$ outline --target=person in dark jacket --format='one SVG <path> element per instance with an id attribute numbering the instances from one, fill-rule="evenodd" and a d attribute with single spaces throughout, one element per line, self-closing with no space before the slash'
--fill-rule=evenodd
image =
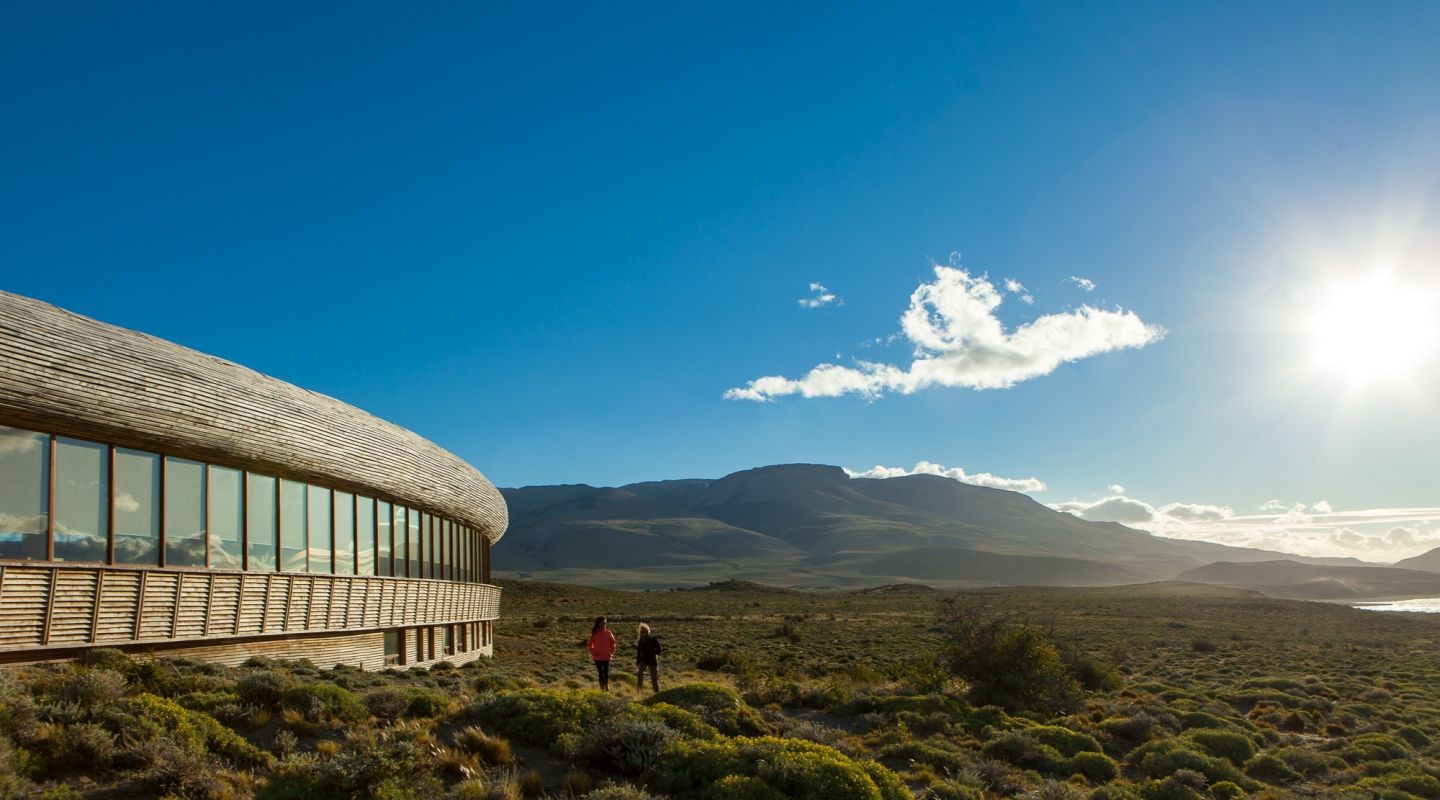
<path id="1" fill-rule="evenodd" d="M 613 633 L 608 627 L 608 621 L 602 616 L 596 618 L 589 638 L 587 642 L 587 648 L 596 668 L 599 685 L 602 691 L 608 691 L 608 683 L 610 662 L 616 649 L 616 639 Z"/>
<path id="2" fill-rule="evenodd" d="M 659 638 L 651 634 L 651 630 L 648 624 L 642 623 L 638 626 L 637 649 L 637 690 L 643 690 L 645 671 L 649 670 L 651 679 L 652 691 L 658 692 L 658 656 L 662 653 L 662 648 Z"/>

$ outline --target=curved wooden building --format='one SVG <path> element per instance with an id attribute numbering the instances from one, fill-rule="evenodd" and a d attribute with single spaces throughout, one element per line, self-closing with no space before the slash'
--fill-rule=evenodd
<path id="1" fill-rule="evenodd" d="M 500 589 L 490 584 L 490 547 L 507 528 L 504 498 L 481 473 L 443 449 L 411 432 L 338 401 L 172 343 L 88 319 L 35 300 L 0 292 L 0 663 L 69 657 L 80 649 L 99 646 L 171 652 L 234 664 L 256 655 L 377 668 L 465 662 L 492 652 Z"/>

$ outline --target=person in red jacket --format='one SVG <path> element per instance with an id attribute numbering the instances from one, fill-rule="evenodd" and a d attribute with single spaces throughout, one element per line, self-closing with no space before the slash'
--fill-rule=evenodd
<path id="1" fill-rule="evenodd" d="M 608 620 L 603 616 L 598 616 L 595 621 L 587 645 L 589 653 L 595 663 L 601 691 L 608 691 L 609 666 L 617 646 L 616 639 L 613 633 L 608 627 Z"/>

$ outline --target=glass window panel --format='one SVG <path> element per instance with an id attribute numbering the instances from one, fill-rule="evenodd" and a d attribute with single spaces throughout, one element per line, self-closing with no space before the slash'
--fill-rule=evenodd
<path id="1" fill-rule="evenodd" d="M 392 559 L 392 541 L 391 536 L 392 510 L 389 502 L 377 501 L 376 517 L 377 525 L 377 550 L 376 575 L 391 576 L 395 574 Z"/>
<path id="2" fill-rule="evenodd" d="M 353 494 L 335 490 L 333 505 L 334 536 L 335 548 L 334 562 L 336 574 L 351 575 L 355 573 L 356 532 L 355 525 L 355 499 Z"/>
<path id="3" fill-rule="evenodd" d="M 333 532 L 331 522 L 331 494 L 330 490 L 314 486 L 307 486 L 307 496 L 308 502 L 307 515 L 308 556 L 309 571 L 313 573 L 327 573 L 332 571 Z"/>
<path id="4" fill-rule="evenodd" d="M 357 497 L 356 514 L 357 546 L 356 574 L 363 575 L 376 574 L 375 550 L 376 546 L 375 503 L 372 498 Z"/>
<path id="5" fill-rule="evenodd" d="M 161 461 L 158 455 L 116 447 L 114 458 L 114 546 L 116 563 L 154 565 L 159 564 L 160 516 L 160 479 Z"/>
<path id="6" fill-rule="evenodd" d="M 435 543 L 432 516 L 426 512 L 421 512 L 421 576 L 427 578 L 434 577 L 434 561 Z"/>
<path id="7" fill-rule="evenodd" d="M 208 471 L 208 520 L 210 547 L 210 567 L 218 569 L 243 569 L 242 542 L 243 518 L 242 499 L 243 471 L 211 465 Z"/>
<path id="8" fill-rule="evenodd" d="M 457 560 L 456 555 L 458 551 L 456 544 L 455 525 L 451 520 L 445 520 L 446 546 L 446 578 L 452 580 L 456 579 Z"/>
<path id="9" fill-rule="evenodd" d="M 461 580 L 468 583 L 471 579 L 471 572 L 470 559 L 473 553 L 470 532 L 468 528 L 462 527 L 460 532 L 461 544 Z"/>
<path id="10" fill-rule="evenodd" d="M 421 540 L 420 513 L 411 508 L 407 515 L 408 533 L 407 540 L 408 544 L 407 561 L 408 566 L 407 573 L 412 578 L 420 577 L 421 551 Z"/>
<path id="11" fill-rule="evenodd" d="M 280 484 L 280 533 L 282 570 L 288 572 L 307 572 L 306 533 L 306 501 L 304 484 L 281 479 Z"/>
<path id="12" fill-rule="evenodd" d="M 206 549 L 205 496 L 205 465 L 199 462 L 166 457 L 164 481 L 165 502 L 164 507 L 165 565 L 170 566 L 205 566 Z"/>
<path id="13" fill-rule="evenodd" d="M 55 505 L 54 556 L 57 561 L 104 562 L 107 558 L 109 519 L 109 448 L 105 445 L 57 436 L 55 447 Z"/>
<path id="14" fill-rule="evenodd" d="M 246 517 L 248 552 L 248 570 L 275 572 L 277 547 L 277 478 L 253 474 L 248 474 L 246 492 Z"/>
<path id="15" fill-rule="evenodd" d="M 47 558 L 47 543 L 49 504 L 48 492 L 50 447 L 48 435 L 0 426 L 0 558 L 43 560 Z"/>

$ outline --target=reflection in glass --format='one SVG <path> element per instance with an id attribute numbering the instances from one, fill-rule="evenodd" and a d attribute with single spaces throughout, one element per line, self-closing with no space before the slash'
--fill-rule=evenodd
<path id="1" fill-rule="evenodd" d="M 309 571 L 313 573 L 327 573 L 332 571 L 333 532 L 331 526 L 331 499 L 329 490 L 312 485 L 307 487 L 307 529 L 309 560 Z"/>
<path id="2" fill-rule="evenodd" d="M 209 497 L 208 502 L 208 516 L 210 540 L 210 567 L 220 569 L 243 569 L 242 535 L 243 523 L 242 493 L 244 476 L 243 471 L 211 465 L 209 469 L 208 480 Z"/>
<path id="3" fill-rule="evenodd" d="M 159 561 L 160 517 L 160 456 L 116 447 L 114 454 L 114 495 L 113 502 L 115 563 L 157 565 Z"/>
<path id="4" fill-rule="evenodd" d="M 306 535 L 306 519 L 305 485 L 287 480 L 280 480 L 280 533 L 282 570 L 288 572 L 307 572 Z"/>
<path id="5" fill-rule="evenodd" d="M 267 571 L 272 572 L 276 570 L 277 535 L 277 478 L 248 473 L 246 491 L 246 520 L 248 544 L 248 569 L 252 571 Z"/>
<path id="6" fill-rule="evenodd" d="M 356 574 L 363 575 L 376 574 L 375 552 L 376 542 L 375 513 L 375 503 L 373 499 L 364 497 L 357 497 L 356 508 L 357 551 Z"/>
<path id="7" fill-rule="evenodd" d="M 165 562 L 166 566 L 205 566 L 206 551 L 205 538 L 206 532 L 204 502 L 205 484 L 205 465 L 198 462 L 166 457 L 164 488 L 165 499 L 164 510 Z"/>
<path id="8" fill-rule="evenodd" d="M 108 534 L 109 448 L 105 445 L 57 436 L 55 447 L 55 509 L 54 556 L 57 561 L 105 562 L 107 558 Z"/>
<path id="9" fill-rule="evenodd" d="M 47 556 L 49 449 L 48 435 L 0 426 L 0 558 L 45 560 Z"/>
<path id="10" fill-rule="evenodd" d="M 418 511 L 411 509 L 407 516 L 408 534 L 407 538 L 408 544 L 407 560 L 408 568 L 407 574 L 413 578 L 423 577 L 420 570 L 421 560 L 421 538 L 420 515 Z"/>
<path id="11" fill-rule="evenodd" d="M 333 494 L 334 548 L 334 570 L 336 574 L 351 575 L 355 572 L 355 495 L 337 490 Z"/>
<path id="12" fill-rule="evenodd" d="M 434 542 L 433 533 L 433 519 L 429 513 L 421 512 L 420 519 L 420 576 L 426 578 L 433 577 Z"/>
<path id="13" fill-rule="evenodd" d="M 392 559 L 392 548 L 391 531 L 392 511 L 389 503 L 378 500 L 376 513 L 377 527 L 377 548 L 376 575 L 391 576 L 395 574 Z"/>

